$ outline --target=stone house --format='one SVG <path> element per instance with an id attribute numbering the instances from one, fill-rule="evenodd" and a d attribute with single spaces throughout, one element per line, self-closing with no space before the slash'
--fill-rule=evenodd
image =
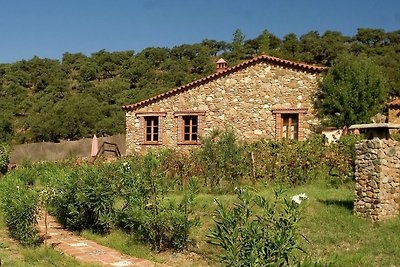
<path id="1" fill-rule="evenodd" d="M 233 129 L 242 140 L 253 141 L 261 138 L 276 140 L 284 138 L 302 140 L 310 134 L 318 123 L 313 106 L 314 94 L 318 86 L 318 80 L 326 67 L 298 63 L 266 55 L 262 55 L 227 69 L 227 63 L 222 59 L 218 60 L 216 73 L 140 102 L 123 106 L 126 113 L 126 150 L 128 154 L 162 146 L 188 148 L 201 144 L 199 137 L 208 135 L 215 129 Z"/>

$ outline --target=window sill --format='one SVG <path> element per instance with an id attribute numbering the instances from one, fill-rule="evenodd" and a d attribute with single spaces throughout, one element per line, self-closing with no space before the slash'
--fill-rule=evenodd
<path id="1" fill-rule="evenodd" d="M 179 142 L 181 143 L 177 143 L 177 145 L 201 145 L 201 143 L 199 142 Z"/>
<path id="2" fill-rule="evenodd" d="M 145 142 L 143 143 L 139 144 L 141 145 L 162 145 L 162 143 L 154 142 Z"/>

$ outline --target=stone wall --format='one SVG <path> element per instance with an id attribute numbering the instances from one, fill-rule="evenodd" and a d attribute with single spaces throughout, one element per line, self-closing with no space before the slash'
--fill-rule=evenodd
<path id="1" fill-rule="evenodd" d="M 143 133 L 137 113 L 146 112 L 166 112 L 162 120 L 163 125 L 162 140 L 162 146 L 177 147 L 177 119 L 174 112 L 195 111 L 204 112 L 204 116 L 201 121 L 200 135 L 206 136 L 214 129 L 223 129 L 230 128 L 236 131 L 238 137 L 244 140 L 251 141 L 263 138 L 268 139 L 275 139 L 275 118 L 272 112 L 273 108 L 307 109 L 307 113 L 302 117 L 304 130 L 302 134 L 306 137 L 310 134 L 312 126 L 319 123 L 314 117 L 313 96 L 318 86 L 318 73 L 314 72 L 296 70 L 263 62 L 255 64 L 202 84 L 195 88 L 162 99 L 136 110 L 127 111 L 126 118 L 127 154 L 145 150 L 153 146 L 140 144 L 140 140 Z"/>
<path id="2" fill-rule="evenodd" d="M 373 221 L 378 221 L 399 215 L 400 177 L 400 151 L 399 142 L 391 140 L 372 139 L 374 140 L 366 140 L 361 142 L 356 145 L 356 183 L 354 207 L 355 214 L 364 217 L 369 218 Z"/>
<path id="3" fill-rule="evenodd" d="M 388 113 L 388 121 L 389 123 L 400 124 L 400 107 L 396 105 L 397 106 L 389 106 Z"/>
<path id="4" fill-rule="evenodd" d="M 48 161 L 54 161 L 66 159 L 71 157 L 86 158 L 90 158 L 91 156 L 92 138 L 86 138 L 75 141 L 63 141 L 59 143 L 43 142 L 17 145 L 13 145 L 10 156 L 10 164 L 19 164 L 25 160 L 33 162 Z M 125 155 L 125 144 L 126 140 L 125 135 L 113 135 L 115 136 L 103 137 L 98 137 L 99 149 L 103 142 L 109 142 L 117 144 L 122 155 Z"/>

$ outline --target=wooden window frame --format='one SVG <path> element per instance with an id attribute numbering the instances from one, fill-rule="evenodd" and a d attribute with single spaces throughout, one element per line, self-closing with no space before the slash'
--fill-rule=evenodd
<path id="1" fill-rule="evenodd" d="M 201 111 L 185 111 L 183 112 L 175 112 L 174 114 L 176 118 L 177 116 L 177 144 L 180 145 L 198 145 L 201 143 L 200 140 L 200 136 L 202 129 L 202 123 L 205 112 Z M 197 119 L 197 125 L 193 125 L 193 119 L 195 116 Z M 189 125 L 186 125 L 185 122 L 188 118 L 193 118 L 191 119 L 189 121 Z M 185 126 L 189 126 L 189 132 L 185 132 Z M 185 140 L 185 134 L 189 136 L 189 140 Z M 194 131 L 193 127 L 196 126 L 197 130 L 196 132 L 192 132 Z M 193 140 L 193 135 L 195 134 L 196 136 L 196 140 Z"/>
<path id="2" fill-rule="evenodd" d="M 291 140 L 298 140 L 299 138 L 299 114 L 297 113 L 283 113 L 285 114 L 281 114 L 282 122 L 281 132 L 280 134 L 282 139 Z M 286 126 L 286 122 L 287 120 L 287 124 Z"/>
<path id="3" fill-rule="evenodd" d="M 146 116 L 145 118 L 144 116 L 145 122 L 144 128 L 145 142 L 147 144 L 158 144 L 159 136 L 159 117 L 157 116 Z"/>
<path id="4" fill-rule="evenodd" d="M 274 114 L 275 118 L 275 140 L 277 141 L 283 139 L 284 118 L 290 116 L 297 116 L 297 139 L 291 139 L 289 140 L 294 140 L 303 141 L 304 139 L 304 116 L 308 111 L 308 109 L 306 108 L 297 109 L 293 108 L 288 108 L 290 109 L 273 109 L 272 112 Z M 290 123 L 289 121 L 289 125 L 288 129 L 290 127 Z M 290 135 L 290 132 L 287 134 Z"/>
<path id="5" fill-rule="evenodd" d="M 166 113 L 164 112 L 140 112 L 142 113 L 138 113 L 135 115 L 139 118 L 140 130 L 140 138 L 139 143 L 142 145 L 161 145 L 163 140 L 163 119 L 166 115 Z M 150 127 L 151 131 L 151 140 L 147 140 L 148 132 L 148 122 L 151 121 L 156 121 L 155 118 L 157 118 L 157 125 L 152 124 Z M 157 129 L 157 140 L 152 140 L 154 139 L 155 131 L 155 126 Z"/>

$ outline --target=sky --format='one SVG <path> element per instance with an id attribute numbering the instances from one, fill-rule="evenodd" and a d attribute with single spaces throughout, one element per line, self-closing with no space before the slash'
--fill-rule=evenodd
<path id="1" fill-rule="evenodd" d="M 256 38 L 264 29 L 281 38 L 290 33 L 295 33 L 298 37 L 311 31 L 317 31 L 321 34 L 328 30 L 338 31 L 347 36 L 354 36 L 359 28 L 377 28 L 385 30 L 386 32 L 400 30 L 400 0 L 224 0 L 0 0 L 0 63 L 11 63 L 21 60 L 28 60 L 35 56 L 61 60 L 64 53 L 82 53 L 89 56 L 93 53 L 103 49 L 110 52 L 132 50 L 136 53 L 148 47 L 172 47 L 181 45 L 198 43 L 205 39 L 231 42 L 235 30 L 240 29 L 247 39 Z"/>

